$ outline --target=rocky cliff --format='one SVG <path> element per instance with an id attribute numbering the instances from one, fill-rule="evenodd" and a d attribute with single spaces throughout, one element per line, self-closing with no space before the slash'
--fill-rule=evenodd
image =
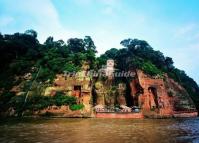
<path id="1" fill-rule="evenodd" d="M 195 112 L 197 111 L 195 106 L 192 100 L 186 90 L 180 85 L 172 79 L 167 76 L 166 74 L 162 77 L 153 77 L 146 74 L 142 71 L 141 70 L 137 70 L 137 77 L 133 80 L 132 80 L 130 84 L 131 90 L 131 96 L 132 96 L 134 100 L 134 104 L 136 104 L 141 107 L 144 115 L 149 116 L 160 116 L 164 117 L 169 116 L 174 116 L 175 114 L 182 113 L 192 113 L 196 114 Z"/>

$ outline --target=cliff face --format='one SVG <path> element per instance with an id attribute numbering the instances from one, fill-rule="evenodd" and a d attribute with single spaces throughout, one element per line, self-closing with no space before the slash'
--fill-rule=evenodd
<path id="1" fill-rule="evenodd" d="M 131 91 L 127 92 L 126 84 L 128 87 L 128 83 L 122 83 L 114 84 L 114 78 L 111 82 L 99 80 L 100 81 L 96 81 L 86 76 L 84 72 L 80 72 L 80 76 L 76 77 L 65 77 L 63 74 L 57 75 L 52 85 L 46 88 L 43 94 L 45 96 L 54 96 L 57 92 L 62 91 L 65 95 L 74 96 L 77 98 L 77 102 L 83 104 L 85 108 L 81 112 L 82 116 L 89 113 L 89 117 L 92 111 L 92 106 L 98 108 L 104 109 L 107 107 L 113 107 L 120 105 L 120 108 L 124 108 L 125 111 L 132 112 L 130 107 L 141 108 L 140 112 L 146 117 L 161 117 L 184 116 L 197 116 L 196 109 L 192 100 L 186 90 L 179 84 L 165 74 L 163 77 L 153 77 L 146 74 L 141 70 L 137 70 L 134 78 L 129 84 L 130 90 Z M 49 109 L 44 109 L 44 111 L 52 112 L 60 113 L 64 112 L 69 113 L 61 110 Z M 16 90 L 16 94 L 20 91 Z"/>
<path id="2" fill-rule="evenodd" d="M 165 85 L 165 89 L 167 90 L 168 97 L 169 95 L 172 99 L 173 107 L 174 111 L 186 111 L 195 110 L 196 108 L 194 104 L 187 91 L 180 85 L 172 79 L 167 76 L 166 75 L 164 81 Z"/>
<path id="3" fill-rule="evenodd" d="M 46 90 L 46 96 L 49 92 L 51 96 L 54 92 L 62 90 L 68 95 L 75 96 L 77 97 L 78 101 L 82 102 L 85 106 L 86 111 L 90 112 L 91 106 L 86 106 L 91 104 L 98 108 L 114 107 L 115 105 L 119 105 L 126 108 L 131 109 L 130 106 L 133 107 L 140 108 L 141 113 L 146 117 L 171 117 L 180 115 L 181 116 L 197 116 L 196 108 L 194 104 L 186 90 L 180 85 L 172 79 L 165 75 L 162 77 L 153 77 L 146 74 L 140 70 L 136 70 L 136 77 L 131 81 L 129 85 L 130 89 L 129 93 L 126 92 L 126 88 L 124 82 L 117 85 L 110 84 L 107 85 L 101 81 L 95 82 L 94 87 L 89 86 L 87 93 L 84 87 L 90 84 L 82 82 L 86 79 L 82 80 L 77 78 L 72 80 L 65 78 L 62 76 L 58 76 L 54 83 L 54 88 L 51 87 L 51 92 L 48 91 L 48 87 Z M 78 86 L 81 85 L 80 89 L 76 91 L 76 86 Z M 92 104 L 91 100 L 95 98 L 95 100 Z M 130 99 L 131 105 L 127 105 Z M 92 90 L 95 92 L 91 93 L 91 91 Z"/>
<path id="4" fill-rule="evenodd" d="M 144 115 L 149 116 L 161 115 L 162 116 L 172 116 L 177 113 L 181 113 L 194 112 L 196 111 L 196 109 L 193 103 L 193 102 L 184 88 L 172 79 L 171 79 L 166 75 L 165 74 L 163 78 L 156 77 L 152 77 L 143 73 L 140 69 L 137 72 L 137 77 L 133 80 L 132 80 L 130 84 L 131 90 L 131 96 L 133 97 L 134 101 L 134 105 L 140 106 L 142 110 Z"/>

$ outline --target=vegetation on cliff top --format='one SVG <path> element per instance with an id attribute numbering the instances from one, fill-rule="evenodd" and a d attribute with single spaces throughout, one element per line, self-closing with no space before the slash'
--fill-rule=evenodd
<path id="1" fill-rule="evenodd" d="M 161 76 L 166 73 L 185 88 L 199 109 L 199 88 L 196 82 L 191 77 L 187 76 L 185 72 L 174 67 L 172 58 L 166 57 L 159 51 L 155 51 L 146 41 L 135 39 L 126 39 L 120 42 L 125 47 L 121 49 L 112 48 L 99 57 L 96 57 L 96 47 L 90 36 L 86 36 L 82 39 L 78 38 L 69 38 L 66 44 L 63 40 L 54 41 L 53 37 L 49 36 L 43 44 L 39 43 L 37 36 L 37 32 L 33 30 L 28 30 L 24 33 L 17 33 L 9 35 L 7 34 L 4 35 L 0 34 L 0 67 L 1 71 L 0 76 L 0 110 L 6 110 L 10 103 L 14 103 L 22 97 L 16 97 L 11 91 L 12 88 L 24 82 L 23 87 L 23 92 L 27 93 L 30 89 L 31 84 L 40 69 L 39 74 L 35 82 L 39 86 L 51 84 L 56 74 L 65 71 L 76 71 L 80 70 L 83 61 L 90 61 L 90 68 L 96 70 L 106 63 L 106 60 L 110 58 L 115 60 L 117 69 L 125 71 L 133 69 L 142 69 L 146 73 L 153 76 L 157 75 Z M 23 76 L 30 72 L 33 77 L 25 81 Z M 73 106 L 75 109 L 80 107 Z M 42 98 L 48 98 L 47 96 Z"/>

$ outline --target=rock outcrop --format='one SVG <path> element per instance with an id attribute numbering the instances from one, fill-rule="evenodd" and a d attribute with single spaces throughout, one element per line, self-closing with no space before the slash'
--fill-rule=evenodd
<path id="1" fill-rule="evenodd" d="M 138 106 L 141 108 L 144 115 L 150 117 L 158 117 L 156 116 L 164 117 L 168 117 L 175 116 L 175 114 L 183 113 L 181 114 L 187 113 L 186 117 L 188 113 L 192 113 L 196 114 L 196 109 L 193 102 L 184 88 L 172 79 L 171 79 L 166 75 L 165 74 L 162 78 L 152 77 L 143 73 L 143 71 L 139 70 L 137 70 L 137 75 L 135 79 L 131 81 L 130 85 L 131 89 L 131 96 L 133 97 L 134 105 Z"/>
<path id="2" fill-rule="evenodd" d="M 84 112 L 86 113 L 90 113 L 92 112 L 91 107 L 91 100 L 92 94 L 91 96 L 92 91 L 91 84 L 91 79 L 87 74 L 87 72 L 89 67 L 88 63 L 85 62 L 82 67 L 82 70 L 79 72 L 74 76 L 67 75 L 61 74 L 56 75 L 56 77 L 54 81 L 52 86 L 47 87 L 45 91 L 45 96 L 53 96 L 57 93 L 56 92 L 60 91 L 64 93 L 68 96 L 75 96 L 77 99 L 77 104 L 83 104 L 84 106 Z"/>

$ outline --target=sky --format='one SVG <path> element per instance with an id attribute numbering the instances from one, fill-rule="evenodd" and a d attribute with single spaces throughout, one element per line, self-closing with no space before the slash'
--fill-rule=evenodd
<path id="1" fill-rule="evenodd" d="M 111 48 L 122 48 L 120 41 L 129 38 L 136 38 L 141 40 L 145 40 L 156 50 L 163 52 L 165 56 L 172 57 L 176 67 L 183 70 L 199 84 L 199 4 L 199 0 L 0 0 L 0 32 L 3 34 L 9 34 L 17 32 L 23 32 L 28 29 L 35 29 L 38 33 L 38 39 L 42 44 L 48 36 L 53 36 L 55 40 L 63 39 L 65 41 L 70 38 L 83 38 L 88 35 L 91 36 L 94 41 L 98 51 L 98 56 Z"/>

